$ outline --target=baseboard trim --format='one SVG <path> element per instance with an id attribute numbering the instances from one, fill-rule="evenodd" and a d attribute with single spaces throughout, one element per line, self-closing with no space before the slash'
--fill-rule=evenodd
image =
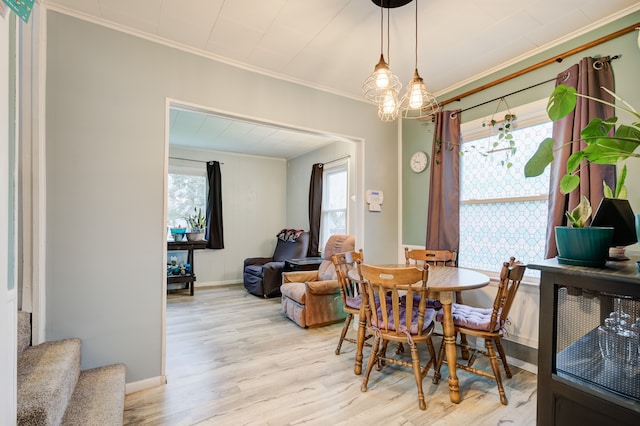
<path id="1" fill-rule="evenodd" d="M 534 365 L 528 362 L 512 357 L 508 357 L 508 363 L 523 370 L 530 372 L 537 375 L 538 373 L 538 369 L 537 365 Z"/>
<path id="2" fill-rule="evenodd" d="M 240 282 L 237 278 L 232 280 L 213 281 L 207 282 L 197 282 L 196 280 L 195 286 L 196 288 L 201 287 L 210 287 L 223 286 L 235 284 L 242 284 L 243 282 L 241 279 Z"/>
<path id="3" fill-rule="evenodd" d="M 151 378 L 129 383 L 127 383 L 125 389 L 125 393 L 128 394 L 148 389 L 155 387 L 164 385 L 167 383 L 166 376 L 157 376 Z"/>

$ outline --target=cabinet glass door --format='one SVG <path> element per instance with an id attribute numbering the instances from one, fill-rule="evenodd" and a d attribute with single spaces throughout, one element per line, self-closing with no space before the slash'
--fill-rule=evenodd
<path id="1" fill-rule="evenodd" d="M 567 380 L 594 387 L 601 391 L 618 394 L 640 402 L 640 300 L 619 295 L 602 293 L 564 286 L 556 286 L 557 314 L 555 341 L 555 354 L 554 373 Z"/>

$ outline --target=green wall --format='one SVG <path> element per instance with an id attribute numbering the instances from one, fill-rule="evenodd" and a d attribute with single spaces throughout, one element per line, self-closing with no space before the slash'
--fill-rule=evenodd
<path id="1" fill-rule="evenodd" d="M 424 246 L 426 239 L 427 210 L 430 185 L 431 158 L 433 139 L 433 127 L 430 122 L 426 122 L 414 120 L 403 120 L 402 127 L 403 146 L 401 159 L 402 169 L 402 225 L 402 244 Z M 427 153 L 429 158 L 429 167 L 421 173 L 414 173 L 409 166 L 411 156 L 418 151 L 423 151 Z"/>
<path id="2" fill-rule="evenodd" d="M 554 63 L 445 106 L 446 110 L 464 109 L 552 78 L 586 56 L 607 56 L 621 55 L 621 58 L 612 62 L 616 83 L 616 93 L 640 110 L 640 86 L 638 82 L 638 71 L 640 67 L 640 49 L 637 43 L 638 34 L 636 30 L 632 32 L 564 59 L 561 63 Z M 402 206 L 403 216 L 402 244 L 424 244 L 426 236 L 426 213 L 417 210 L 428 204 L 428 192 L 423 189 L 429 186 L 423 179 L 411 175 L 408 171 L 408 158 L 417 146 L 428 146 L 423 140 L 425 131 L 432 138 L 431 124 L 427 124 L 427 129 L 423 132 L 412 130 L 415 124 L 403 124 L 402 150 L 403 166 L 402 180 L 403 194 Z M 510 67 L 473 82 L 452 92 L 438 95 L 439 100 L 449 99 L 470 90 L 570 50 L 581 45 L 640 22 L 640 12 L 636 12 L 578 38 L 571 40 Z M 640 212 L 640 160 L 631 158 L 628 162 L 627 186 L 630 202 L 634 212 Z M 553 82 L 551 82 L 506 98 L 510 108 L 547 98 L 553 89 Z M 462 123 L 482 117 L 490 116 L 495 112 L 496 102 L 463 112 Z"/>

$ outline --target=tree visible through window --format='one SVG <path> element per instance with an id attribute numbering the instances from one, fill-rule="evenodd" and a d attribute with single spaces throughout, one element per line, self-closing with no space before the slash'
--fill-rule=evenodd
<path id="1" fill-rule="evenodd" d="M 490 271 L 499 271 L 503 262 L 514 256 L 525 263 L 544 258 L 544 251 L 547 217 L 549 170 L 537 178 L 525 178 L 523 170 L 525 164 L 537 147 L 539 141 L 551 136 L 552 126 L 543 110 L 536 114 L 539 118 L 530 120 L 527 127 L 516 127 L 512 133 L 517 149 L 510 159 L 513 164 L 510 168 L 504 167 L 494 153 L 488 155 L 477 149 L 467 149 L 461 159 L 460 170 L 461 193 L 460 198 L 460 247 L 459 266 Z M 491 146 L 491 136 L 464 137 L 476 130 L 471 126 L 467 126 L 468 132 L 463 128 L 463 150 L 467 144 L 477 147 Z M 528 276 L 538 276 L 537 271 L 527 270 Z"/>
<path id="2" fill-rule="evenodd" d="M 201 209 L 203 215 L 206 214 L 207 190 L 207 180 L 204 175 L 182 174 L 170 173 L 168 176 L 168 227 L 187 227 L 186 217 L 193 214 L 195 209 Z"/>
<path id="3" fill-rule="evenodd" d="M 327 240 L 332 234 L 347 234 L 347 226 L 348 172 L 348 168 L 346 163 L 330 168 L 325 168 L 323 172 L 323 196 L 322 207 L 320 239 L 319 249 L 323 251 Z"/>

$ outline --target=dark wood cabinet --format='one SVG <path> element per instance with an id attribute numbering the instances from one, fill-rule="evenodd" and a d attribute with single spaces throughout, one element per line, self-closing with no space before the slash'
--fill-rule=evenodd
<path id="1" fill-rule="evenodd" d="M 630 326 L 640 318 L 640 277 L 634 259 L 622 262 L 607 262 L 606 267 L 596 268 L 562 265 L 554 258 L 528 265 L 541 271 L 540 296 L 537 409 L 537 425 L 640 425 L 640 329 Z M 621 318 L 625 319 L 616 329 L 612 325 Z"/>
<path id="2" fill-rule="evenodd" d="M 174 284 L 184 284 L 189 291 L 192 297 L 194 294 L 194 284 L 196 280 L 194 260 L 193 251 L 197 249 L 206 249 L 206 241 L 202 240 L 202 241 L 167 241 L 168 259 L 171 257 L 171 251 L 187 251 L 187 260 L 185 263 L 189 264 L 190 270 L 184 274 L 173 274 L 168 271 L 167 274 L 167 285 Z"/>

